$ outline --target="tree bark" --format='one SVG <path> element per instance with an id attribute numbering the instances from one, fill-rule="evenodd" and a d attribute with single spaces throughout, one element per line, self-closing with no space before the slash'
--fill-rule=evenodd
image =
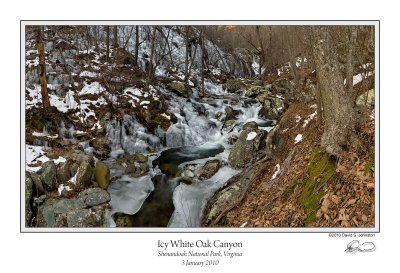
<path id="1" fill-rule="evenodd" d="M 204 34 L 204 27 L 201 27 L 200 33 L 201 51 L 201 96 L 203 96 L 205 95 L 204 82 L 204 73 L 205 55 L 205 51 Z"/>
<path id="2" fill-rule="evenodd" d="M 136 30 L 135 37 L 135 47 L 134 58 L 134 62 L 137 67 L 139 66 L 138 62 L 139 46 L 139 27 L 137 24 L 136 27 L 135 32 Z"/>
<path id="3" fill-rule="evenodd" d="M 114 31 L 113 36 L 114 34 L 113 41 L 114 39 L 113 44 L 114 48 L 115 48 L 119 47 L 118 42 L 118 26 L 114 26 L 113 33 Z"/>
<path id="4" fill-rule="evenodd" d="M 147 92 L 149 90 L 149 86 L 152 80 L 153 76 L 153 69 L 154 63 L 153 58 L 154 60 L 155 44 L 156 32 L 156 28 L 157 27 L 153 26 L 151 40 L 150 58 L 150 62 L 148 71 L 148 75 L 146 83 L 146 88 Z"/>
<path id="5" fill-rule="evenodd" d="M 349 42 L 347 47 L 348 49 L 347 53 L 346 70 L 346 82 L 347 92 L 352 95 L 353 89 L 353 79 L 354 59 L 353 57 L 354 53 L 354 49 L 356 41 L 357 35 L 357 26 L 349 26 L 348 28 L 350 36 Z"/>
<path id="6" fill-rule="evenodd" d="M 339 157 L 344 149 L 347 145 L 354 128 L 354 113 L 353 104 L 351 98 L 351 94 L 347 93 L 343 85 L 344 80 L 340 70 L 336 49 L 330 33 L 330 26 L 315 26 L 311 28 L 313 39 L 313 54 L 318 80 L 319 87 L 321 91 L 322 101 L 324 109 L 325 125 L 324 131 L 321 140 L 321 145 L 323 149 L 330 154 Z"/>
<path id="7" fill-rule="evenodd" d="M 189 53 L 189 48 L 191 45 L 189 44 L 190 26 L 185 26 L 185 76 L 184 80 L 186 84 L 188 81 L 189 75 L 189 62 L 190 58 Z"/>
<path id="8" fill-rule="evenodd" d="M 38 65 L 39 73 L 39 77 L 41 88 L 42 101 L 44 114 L 47 114 L 51 112 L 50 104 L 47 90 L 46 71 L 45 55 L 43 39 L 43 35 L 42 31 L 41 26 L 37 26 L 36 46 L 38 51 L 39 59 L 39 67 Z"/>
<path id="9" fill-rule="evenodd" d="M 106 61 L 108 64 L 109 60 L 110 44 L 110 26 L 106 26 Z"/>
<path id="10" fill-rule="evenodd" d="M 256 28 L 257 37 L 259 45 L 261 50 L 260 55 L 259 74 L 259 78 L 262 79 L 262 68 L 265 62 L 266 53 L 265 50 L 264 46 L 260 32 L 260 26 L 257 25 Z"/>

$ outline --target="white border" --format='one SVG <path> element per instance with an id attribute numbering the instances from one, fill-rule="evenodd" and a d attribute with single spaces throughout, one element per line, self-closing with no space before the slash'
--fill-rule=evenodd
<path id="1" fill-rule="evenodd" d="M 21 84 L 20 92 L 21 96 L 20 104 L 21 110 L 21 130 L 20 134 L 21 138 L 20 154 L 21 162 L 21 173 L 20 210 L 21 214 L 20 223 L 20 231 L 32 233 L 109 233 L 356 233 L 373 233 L 380 232 L 380 183 L 379 179 L 380 175 L 380 163 L 379 159 L 380 151 L 379 139 L 380 125 L 380 88 L 380 54 L 380 36 L 379 21 L 373 21 L 369 20 L 361 21 L 288 21 L 279 21 L 275 20 L 267 21 L 177 21 L 113 21 L 98 21 L 94 20 L 86 21 L 27 21 L 21 21 L 21 50 Z M 265 25 L 371 25 L 375 26 L 375 227 L 371 228 L 238 228 L 170 228 L 166 227 L 158 228 L 32 228 L 25 227 L 25 129 L 25 26 L 30 25 L 258 25 L 256 24 Z"/>

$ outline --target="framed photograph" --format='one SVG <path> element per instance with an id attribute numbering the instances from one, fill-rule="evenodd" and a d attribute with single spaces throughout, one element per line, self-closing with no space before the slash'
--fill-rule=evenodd
<path id="1" fill-rule="evenodd" d="M 97 248 L 103 238 L 112 249 L 138 239 L 138 248 L 133 250 L 141 265 L 157 263 L 157 269 L 171 266 L 182 272 L 187 269 L 246 270 L 246 265 L 263 266 L 264 256 L 288 251 L 293 254 L 320 248 L 328 255 L 370 255 L 377 250 L 376 237 L 380 232 L 380 20 L 343 21 L 264 21 L 248 20 L 226 21 L 55 21 L 21 20 L 20 25 L 20 81 L 21 131 L 20 232 L 27 236 L 71 237 L 70 247 L 81 239 Z M 98 233 L 87 239 L 88 233 Z M 296 269 L 295 263 L 287 268 Z"/>

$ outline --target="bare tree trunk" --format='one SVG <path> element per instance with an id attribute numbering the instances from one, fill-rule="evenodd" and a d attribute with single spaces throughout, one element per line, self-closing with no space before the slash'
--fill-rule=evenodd
<path id="1" fill-rule="evenodd" d="M 109 60 L 110 46 L 110 26 L 106 26 L 106 61 L 108 64 Z"/>
<path id="2" fill-rule="evenodd" d="M 134 58 L 134 62 L 137 67 L 139 66 L 138 62 L 139 46 L 139 27 L 137 24 L 136 27 L 135 32 L 136 30 L 135 37 L 135 47 Z"/>
<path id="3" fill-rule="evenodd" d="M 118 26 L 114 26 L 113 31 L 114 38 L 112 39 L 114 40 L 113 43 L 114 48 L 115 48 L 119 47 L 118 42 Z"/>
<path id="4" fill-rule="evenodd" d="M 201 51 L 201 96 L 203 96 L 205 95 L 204 82 L 204 73 L 205 55 L 205 51 L 204 34 L 204 28 L 202 25 L 200 33 Z"/>
<path id="5" fill-rule="evenodd" d="M 124 44 L 124 49 L 127 50 L 128 48 L 127 49 L 130 39 L 131 38 L 134 27 L 132 26 L 129 34 Z"/>
<path id="6" fill-rule="evenodd" d="M 348 30 L 350 35 L 350 39 L 348 45 L 347 57 L 346 66 L 346 88 L 348 93 L 351 94 L 353 93 L 353 77 L 354 61 L 353 57 L 354 53 L 354 49 L 356 41 L 357 35 L 357 26 L 348 26 Z"/>
<path id="7" fill-rule="evenodd" d="M 96 52 L 99 52 L 99 48 L 98 35 L 98 26 L 94 26 L 94 36 L 95 48 Z"/>
<path id="8" fill-rule="evenodd" d="M 260 26 L 257 25 L 256 28 L 257 37 L 259 45 L 261 50 L 260 57 L 259 73 L 259 77 L 261 80 L 262 76 L 262 68 L 265 62 L 266 53 L 265 50 L 264 46 L 260 32 Z"/>
<path id="9" fill-rule="evenodd" d="M 90 26 L 86 26 L 86 31 L 87 47 L 87 63 L 90 68 L 90 57 L 89 53 L 90 47 Z"/>
<path id="10" fill-rule="evenodd" d="M 313 53 L 319 85 L 321 92 L 324 109 L 325 122 L 325 126 L 321 141 L 321 145 L 329 154 L 339 157 L 344 147 L 347 146 L 349 138 L 354 128 L 354 113 L 353 104 L 351 98 L 351 94 L 347 93 L 344 87 L 343 80 L 334 43 L 330 34 L 330 26 L 315 26 L 311 28 L 313 39 Z"/>
<path id="11" fill-rule="evenodd" d="M 150 63 L 148 71 L 148 75 L 146 83 L 146 90 L 149 90 L 149 86 L 153 78 L 153 66 L 154 60 L 153 62 L 155 49 L 156 28 L 157 27 L 153 26 L 151 40 L 150 60 Z"/>
<path id="12" fill-rule="evenodd" d="M 189 53 L 189 48 L 191 45 L 189 44 L 190 26 L 185 26 L 185 76 L 184 80 L 186 84 L 188 82 L 189 74 L 189 62 L 190 58 Z"/>
<path id="13" fill-rule="evenodd" d="M 45 115 L 51 112 L 50 104 L 47 90 L 46 71 L 45 55 L 43 39 L 43 35 L 42 31 L 41 26 L 37 26 L 36 46 L 38 51 L 39 59 L 39 77 L 41 88 L 42 101 L 43 107 L 43 111 Z"/>

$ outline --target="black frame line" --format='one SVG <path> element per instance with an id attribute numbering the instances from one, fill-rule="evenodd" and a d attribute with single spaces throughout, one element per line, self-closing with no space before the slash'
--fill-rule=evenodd
<path id="1" fill-rule="evenodd" d="M 270 229 L 285 229 L 281 231 L 272 230 L 268 231 L 269 228 L 261 228 L 253 227 L 251 231 L 246 231 L 251 228 L 211 228 L 214 230 L 206 231 L 210 228 L 201 227 L 197 228 L 173 228 L 176 229 L 182 229 L 182 231 L 168 231 L 169 227 L 137 227 L 129 228 L 134 230 L 125 231 L 127 228 L 89 228 L 60 228 L 24 228 L 22 218 L 22 176 L 23 170 L 25 178 L 25 167 L 22 166 L 22 140 L 25 129 L 22 132 L 22 118 L 26 118 L 26 115 L 22 116 L 22 73 L 20 75 L 20 148 L 19 146 L 20 155 L 20 233 L 91 233 L 173 233 L 229 233 L 233 234 L 238 233 L 242 234 L 249 233 L 267 233 L 271 234 L 282 233 L 305 233 L 303 234 L 328 233 L 381 233 L 380 220 L 381 215 L 380 192 L 381 185 L 380 177 L 381 171 L 380 160 L 381 156 L 380 145 L 380 112 L 381 108 L 380 101 L 380 73 L 381 70 L 380 49 L 380 20 L 326 20 L 296 20 L 292 19 L 288 20 L 198 20 L 59 20 L 20 20 L 20 72 L 22 72 L 22 54 L 24 47 L 22 44 L 22 27 L 28 25 L 26 22 L 90 22 L 94 23 L 99 22 L 157 22 L 161 23 L 166 22 L 225 22 L 229 23 L 240 22 L 299 22 L 299 24 L 291 24 L 294 25 L 302 25 L 300 22 L 368 22 L 375 26 L 374 40 L 376 37 L 376 31 L 378 31 L 378 41 L 375 41 L 375 45 L 378 45 L 378 51 L 375 50 L 375 64 L 378 56 L 378 85 L 375 79 L 375 92 L 377 86 L 379 95 L 374 100 L 378 100 L 378 123 L 375 123 L 375 136 L 378 136 L 378 144 L 375 138 L 375 148 L 378 148 L 378 178 L 375 174 L 375 185 L 378 180 L 378 205 L 378 219 L 376 219 L 377 210 L 375 210 L 375 220 L 376 226 L 372 228 L 344 228 L 340 227 L 336 228 L 315 228 L 317 227 L 301 228 L 274 227 Z M 369 231 L 357 231 L 357 229 L 376 229 Z M 293 231 L 287 229 L 303 229 L 300 231 Z M 333 229 L 328 231 L 320 231 L 320 229 Z M 224 229 L 224 231 L 215 231 L 215 229 Z M 377 120 L 375 110 L 375 121 Z M 201 228 L 203 231 L 196 231 Z M 375 199 L 375 209 L 377 204 Z M 313 229 L 318 229 L 318 231 L 313 231 Z M 50 229 L 58 229 L 53 231 Z M 95 229 L 103 229 L 97 231 Z M 153 231 L 150 229 L 158 229 Z M 192 232 L 191 229 L 196 229 Z M 378 133 L 376 130 L 378 126 Z M 161 231 L 159 229 L 166 229 Z"/>

